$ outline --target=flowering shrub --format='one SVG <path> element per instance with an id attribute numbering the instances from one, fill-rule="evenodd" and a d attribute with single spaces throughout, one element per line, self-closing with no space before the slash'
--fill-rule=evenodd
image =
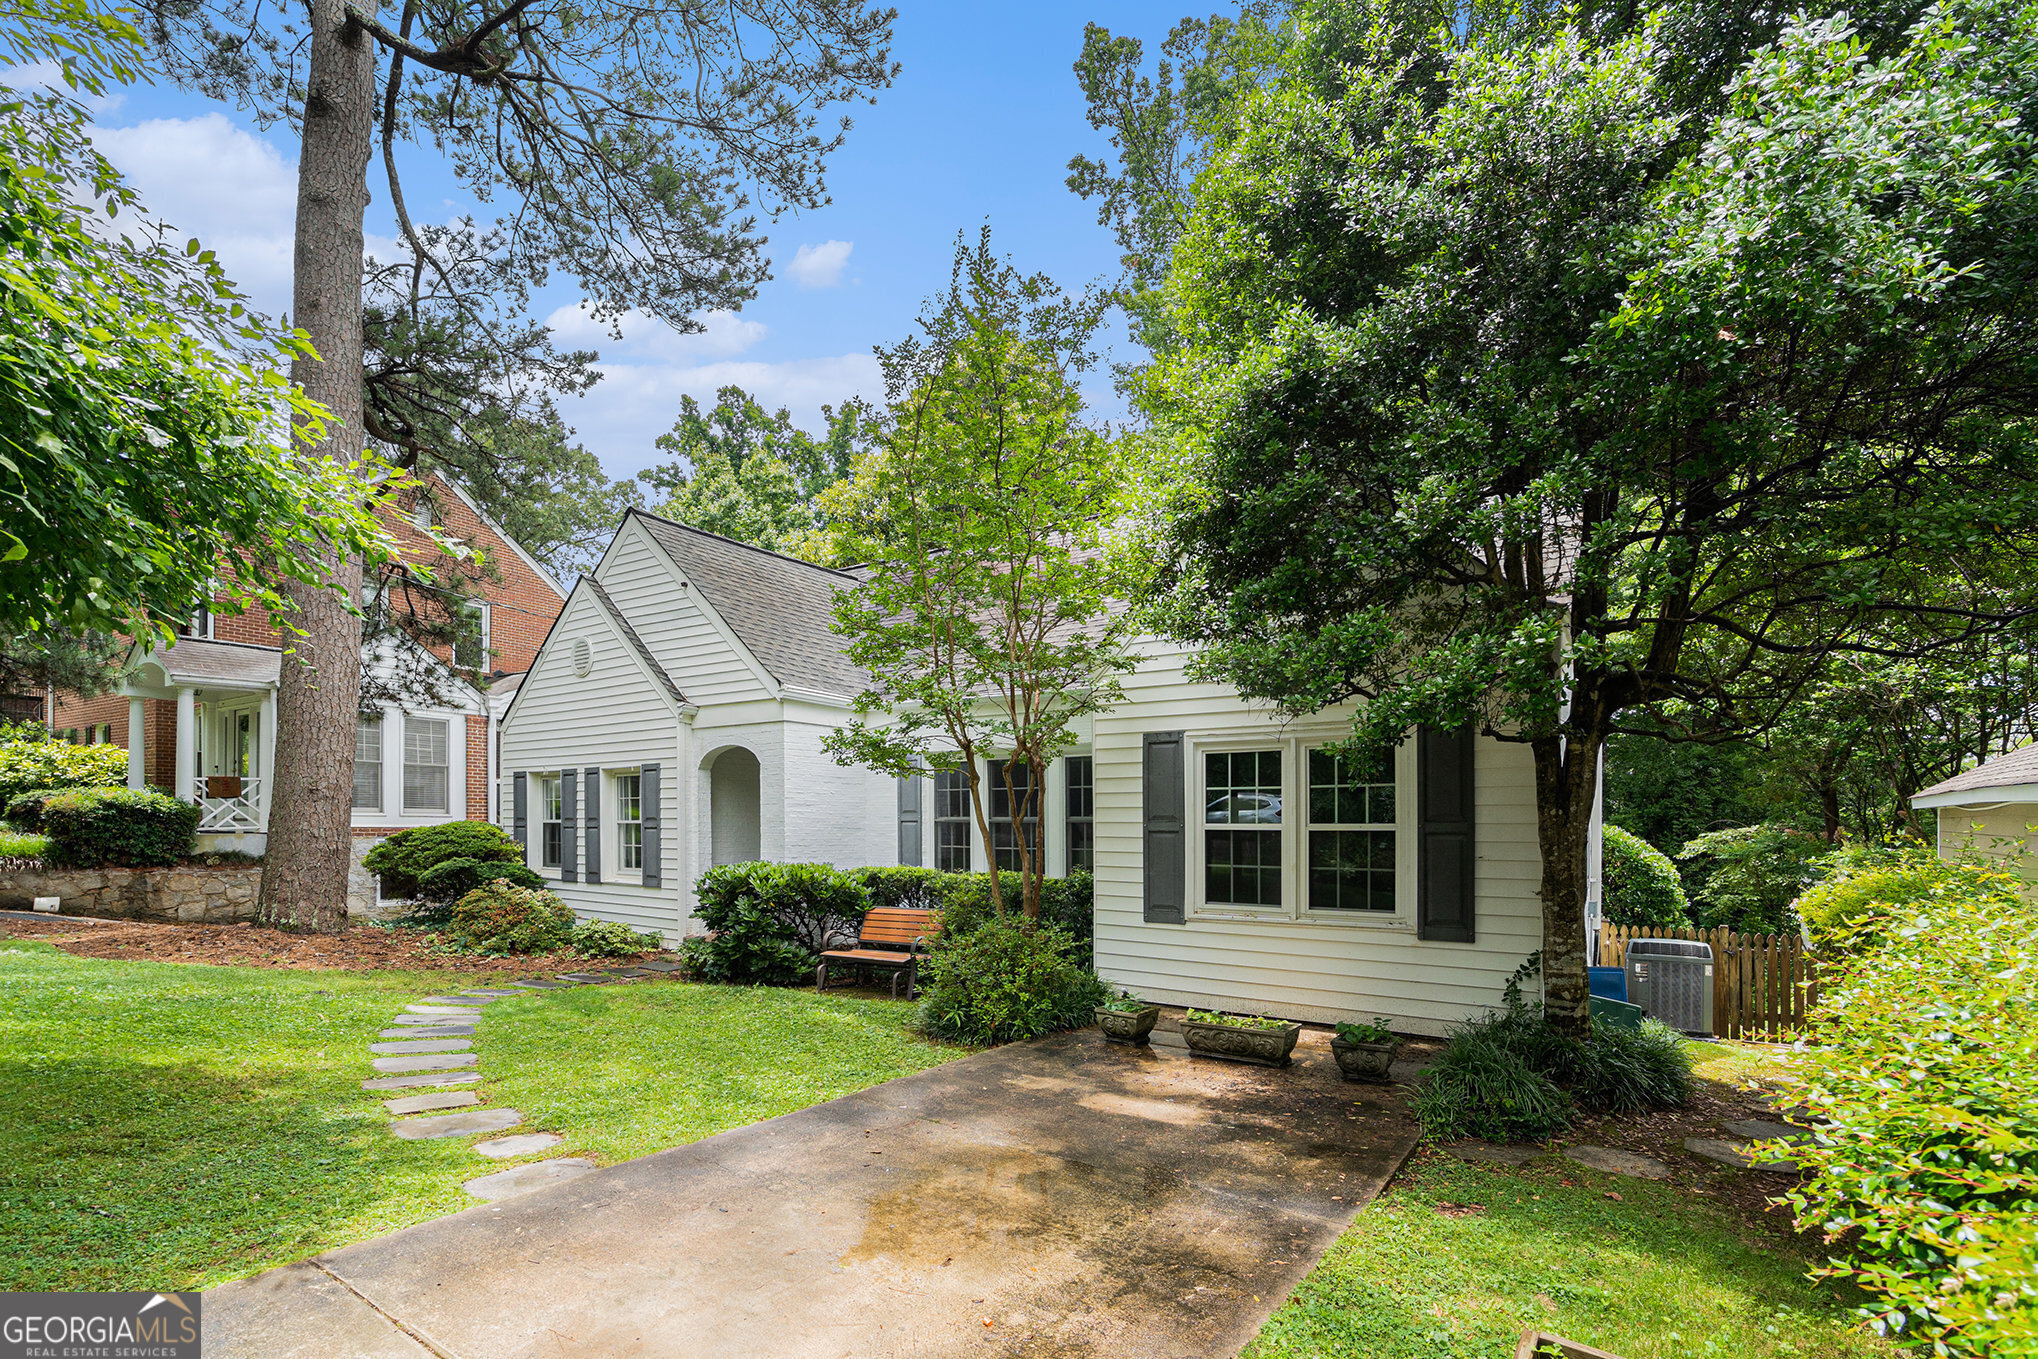
<path id="1" fill-rule="evenodd" d="M 472 890 L 452 906 L 448 933 L 465 947 L 489 953 L 537 953 L 566 948 L 572 941 L 574 918 L 572 911 L 550 891 L 528 889 L 499 879 Z"/>
<path id="2" fill-rule="evenodd" d="M 1885 1333 L 1944 1355 L 2038 1356 L 2038 921 L 2012 875 L 1980 865 L 1948 865 L 1938 881 L 1909 903 L 1853 912 L 1856 924 L 1842 929 L 1798 1073 L 1796 1094 L 1822 1124 L 1814 1142 L 1793 1152 L 1814 1176 L 1790 1197 L 1801 1227 L 1860 1231 L 1849 1258 L 1829 1267 L 1878 1295 L 1872 1320 Z"/>

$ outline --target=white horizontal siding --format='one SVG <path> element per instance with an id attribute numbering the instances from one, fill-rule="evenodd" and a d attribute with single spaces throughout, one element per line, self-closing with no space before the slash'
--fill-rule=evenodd
<path id="1" fill-rule="evenodd" d="M 528 828 L 532 868 L 555 879 L 550 885 L 583 918 L 607 919 L 667 935 L 684 934 L 687 915 L 682 890 L 682 795 L 687 773 L 677 766 L 677 718 L 668 697 L 648 676 L 591 592 L 579 591 L 568 604 L 501 729 L 502 818 L 506 826 L 514 815 L 510 790 L 513 774 L 589 768 L 622 769 L 657 762 L 661 767 L 661 887 L 649 888 L 628 881 L 566 882 L 537 864 L 538 810 L 533 791 Z M 585 680 L 574 673 L 573 653 L 576 640 L 588 641 L 594 666 Z M 584 827 L 576 826 L 576 840 L 584 854 Z M 604 843 L 615 834 L 604 818 Z"/>
<path id="2" fill-rule="evenodd" d="M 1477 862 L 1475 944 L 1420 941 L 1409 922 L 1198 918 L 1194 907 L 1200 885 L 1190 884 L 1190 917 L 1184 925 L 1146 924 L 1143 919 L 1142 736 L 1147 731 L 1184 730 L 1191 740 L 1284 735 L 1283 723 L 1267 708 L 1246 704 L 1225 687 L 1188 681 L 1179 650 L 1157 645 L 1124 684 L 1129 701 L 1096 719 L 1094 743 L 1097 812 L 1096 961 L 1100 976 L 1141 996 L 1172 1003 L 1253 1011 L 1318 1022 L 1384 1016 L 1405 1030 L 1432 1033 L 1498 1004 L 1507 978 L 1541 943 L 1540 868 L 1530 755 L 1525 746 L 1480 739 L 1476 753 Z M 1348 707 L 1325 716 L 1349 717 Z"/>
<path id="3" fill-rule="evenodd" d="M 689 701 L 700 706 L 768 697 L 770 693 L 757 673 L 704 612 L 694 591 L 683 586 L 681 575 L 635 518 L 629 520 L 599 568 L 596 577 L 666 672 Z"/>

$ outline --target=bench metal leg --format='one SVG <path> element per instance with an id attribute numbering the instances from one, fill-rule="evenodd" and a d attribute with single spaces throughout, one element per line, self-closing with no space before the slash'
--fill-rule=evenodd
<path id="1" fill-rule="evenodd" d="M 817 965 L 815 981 L 817 993 L 825 991 L 828 968 L 827 962 L 823 961 Z"/>

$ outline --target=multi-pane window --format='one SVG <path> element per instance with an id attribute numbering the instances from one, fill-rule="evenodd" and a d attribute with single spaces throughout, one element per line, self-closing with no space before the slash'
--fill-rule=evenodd
<path id="1" fill-rule="evenodd" d="M 618 867 L 623 870 L 641 871 L 643 866 L 641 776 L 633 773 L 616 776 L 614 782 L 616 815 Z"/>
<path id="2" fill-rule="evenodd" d="M 562 862 L 562 793 L 560 776 L 555 774 L 535 776 L 539 818 L 540 866 L 550 868 L 559 868 Z"/>
<path id="3" fill-rule="evenodd" d="M 967 872 L 971 870 L 971 806 L 967 775 L 961 770 L 937 770 L 934 777 L 935 868 L 940 871 Z"/>
<path id="4" fill-rule="evenodd" d="M 1066 822 L 1067 868 L 1069 872 L 1094 870 L 1094 785 L 1093 758 L 1088 756 L 1069 756 L 1064 762 L 1066 778 Z"/>
<path id="5" fill-rule="evenodd" d="M 463 668 L 477 671 L 485 668 L 490 646 L 490 606 L 486 602 L 472 601 L 463 608 L 453 651 L 454 664 Z"/>
<path id="6" fill-rule="evenodd" d="M 1026 848 L 1037 860 L 1042 851 L 1040 828 L 1040 796 L 1035 792 L 1032 767 L 1026 764 L 1011 767 L 1001 760 L 991 760 L 987 772 L 991 793 L 991 827 L 995 863 L 999 870 L 1021 872 L 1021 847 L 1013 819 L 1016 813 L 1023 822 Z"/>
<path id="7" fill-rule="evenodd" d="M 406 812 L 444 812 L 449 810 L 449 791 L 450 783 L 448 723 L 444 720 L 406 716 L 404 724 L 403 775 L 403 804 Z"/>
<path id="8" fill-rule="evenodd" d="M 1395 911 L 1395 836 L 1396 806 L 1393 751 L 1384 749 L 1356 759 L 1319 749 L 1309 751 L 1309 823 L 1307 869 L 1309 909 L 1318 911 Z"/>
<path id="9" fill-rule="evenodd" d="M 1277 750 L 1207 752 L 1204 757 L 1205 841 L 1205 901 L 1215 905 L 1280 906 L 1283 809 L 1281 752 Z"/>
<path id="10" fill-rule="evenodd" d="M 352 806 L 356 809 L 380 811 L 383 805 L 382 718 L 378 715 L 357 715 L 355 756 Z"/>

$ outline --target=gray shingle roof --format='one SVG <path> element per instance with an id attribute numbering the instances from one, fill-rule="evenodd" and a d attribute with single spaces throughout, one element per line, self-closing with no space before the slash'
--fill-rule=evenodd
<path id="1" fill-rule="evenodd" d="M 866 687 L 869 679 L 844 653 L 842 639 L 831 630 L 835 593 L 858 583 L 851 575 L 790 558 L 639 511 L 634 511 L 692 584 L 778 682 L 849 698 Z"/>
<path id="2" fill-rule="evenodd" d="M 687 701 L 679 688 L 659 664 L 647 646 L 602 586 L 590 575 L 581 578 L 615 624 L 625 640 L 636 652 L 654 677 L 676 701 L 683 704 Z"/>
<path id="3" fill-rule="evenodd" d="M 148 658 L 161 664 L 172 681 L 202 686 L 206 684 L 264 686 L 278 683 L 282 654 L 279 648 L 180 636 L 170 647 L 154 651 Z"/>
<path id="4" fill-rule="evenodd" d="M 2019 785 L 2038 783 L 2038 743 L 2032 743 L 2003 755 L 1920 791 L 1917 797 L 1993 789 Z"/>

